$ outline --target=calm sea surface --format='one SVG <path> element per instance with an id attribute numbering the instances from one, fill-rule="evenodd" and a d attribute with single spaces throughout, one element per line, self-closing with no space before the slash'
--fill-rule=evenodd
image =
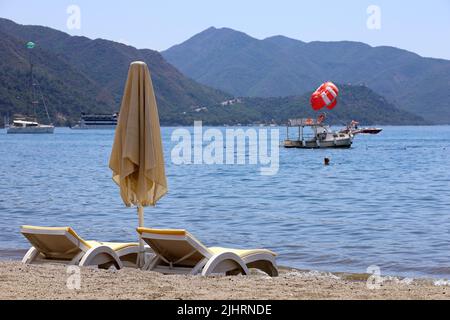
<path id="1" fill-rule="evenodd" d="M 365 272 L 369 265 L 379 265 L 382 274 L 422 277 L 450 277 L 450 126 L 435 127 L 387 127 L 379 136 L 358 136 L 350 150 L 306 150 L 280 149 L 280 170 L 276 176 L 261 176 L 258 165 L 174 165 L 170 158 L 170 152 L 176 143 L 171 141 L 172 128 L 162 128 L 170 193 L 162 199 L 156 208 L 146 208 L 146 225 L 150 227 L 186 228 L 209 246 L 252 247 L 269 248 L 279 253 L 279 264 L 308 269 L 331 271 Z M 83 238 L 107 241 L 135 241 L 137 220 L 135 209 L 126 207 L 122 204 L 117 186 L 112 182 L 108 163 L 114 131 L 74 131 L 58 128 L 54 135 L 8 135 L 0 129 L 0 257 L 19 258 L 17 249 L 25 249 L 29 246 L 18 230 L 21 224 L 57 226 L 71 225 Z M 326 156 L 331 158 L 331 167 L 322 166 L 323 160 Z"/>

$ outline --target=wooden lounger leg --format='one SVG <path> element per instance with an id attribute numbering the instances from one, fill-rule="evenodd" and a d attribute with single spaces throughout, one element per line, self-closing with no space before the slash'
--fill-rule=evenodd
<path id="1" fill-rule="evenodd" d="M 230 252 L 225 252 L 213 256 L 207 263 L 204 268 L 202 272 L 202 276 L 207 276 L 216 273 L 226 273 L 233 270 L 237 269 L 241 269 L 244 275 L 248 275 L 249 271 L 246 265 L 240 257 L 234 253 Z"/>
<path id="2" fill-rule="evenodd" d="M 97 246 L 99 247 L 92 248 L 88 250 L 81 260 L 79 265 L 82 267 L 85 266 L 89 266 L 93 265 L 97 266 L 106 265 L 109 263 L 113 263 L 116 268 L 119 269 L 123 268 L 123 265 L 116 253 L 109 247 L 105 246 Z"/>

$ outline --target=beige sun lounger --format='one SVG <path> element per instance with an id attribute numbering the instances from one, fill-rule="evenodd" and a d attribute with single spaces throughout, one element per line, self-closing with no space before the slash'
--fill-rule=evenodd
<path id="1" fill-rule="evenodd" d="M 135 267 L 139 250 L 139 243 L 115 243 L 92 241 L 87 241 L 81 238 L 74 230 L 69 227 L 47 227 L 21 226 L 21 232 L 28 240 L 32 246 L 21 261 L 26 264 L 51 263 L 60 263 L 72 265 L 87 266 L 97 266 L 100 268 L 108 268 L 113 265 L 119 270 L 124 266 L 130 266 Z"/>
<path id="2" fill-rule="evenodd" d="M 276 254 L 268 250 L 263 249 L 249 250 L 243 250 L 214 247 L 207 248 L 201 242 L 196 239 L 188 232 L 184 230 L 163 230 L 159 229 L 137 228 L 142 238 L 153 250 L 156 256 L 153 260 L 149 260 L 143 269 L 159 272 L 166 274 L 201 274 L 205 276 L 213 274 L 223 274 L 232 275 L 241 273 L 245 275 L 249 274 L 249 268 L 255 268 L 261 270 L 272 276 L 278 276 L 278 271 L 275 259 Z"/>

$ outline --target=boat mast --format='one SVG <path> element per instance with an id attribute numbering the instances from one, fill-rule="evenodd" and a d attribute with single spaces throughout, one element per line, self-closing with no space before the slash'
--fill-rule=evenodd
<path id="1" fill-rule="evenodd" d="M 40 95 L 43 102 L 44 107 L 46 114 L 49 124 L 51 124 L 51 120 L 49 114 L 46 102 L 41 89 L 38 83 L 37 86 L 39 90 Z"/>
<path id="2" fill-rule="evenodd" d="M 35 46 L 36 45 L 32 42 L 28 42 L 26 45 L 29 52 L 28 56 L 29 60 L 30 70 L 30 82 L 29 86 L 30 90 L 30 105 L 32 106 L 35 119 L 36 122 L 37 120 L 37 116 L 36 107 L 37 101 L 36 103 L 35 95 L 33 75 L 33 65 L 32 54 L 32 50 Z"/>
<path id="3" fill-rule="evenodd" d="M 41 98 L 43 103 L 46 114 L 49 124 L 51 124 L 51 120 L 49 114 L 46 102 L 44 97 L 40 86 L 37 80 L 34 79 L 33 72 L 33 68 L 34 68 L 31 51 L 35 48 L 35 43 L 31 42 L 27 42 L 27 47 L 29 50 L 30 75 L 31 94 L 32 104 L 34 108 L 34 112 L 37 122 L 37 118 L 36 107 L 39 103 L 39 97 Z"/>
<path id="4" fill-rule="evenodd" d="M 4 117 L 4 128 L 7 129 L 9 128 L 9 117 L 7 113 Z"/>

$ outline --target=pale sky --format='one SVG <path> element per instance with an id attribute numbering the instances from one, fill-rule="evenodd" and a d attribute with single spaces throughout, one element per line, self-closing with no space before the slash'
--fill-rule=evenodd
<path id="1" fill-rule="evenodd" d="M 349 0 L 339 1 L 325 0 L 319 1 L 277 0 L 168 0 L 161 1 L 149 0 L 108 1 L 104 0 L 0 0 L 0 17 L 7 18 L 22 24 L 45 25 L 71 34 L 82 35 L 92 38 L 102 38 L 126 43 L 139 48 L 148 48 L 160 51 L 182 42 L 199 32 L 211 26 L 233 28 L 260 39 L 275 35 L 283 35 L 304 41 L 327 41 L 350 40 L 364 42 L 374 46 L 383 45 L 395 46 L 415 52 L 423 56 L 450 59 L 450 0 L 429 0 L 425 1 L 397 0 Z M 80 10 L 80 29 L 68 29 L 67 22 L 69 15 L 66 11 L 70 5 L 76 5 Z M 368 29 L 367 24 L 370 15 L 366 11 L 373 4 L 380 9 L 380 29 Z"/>

